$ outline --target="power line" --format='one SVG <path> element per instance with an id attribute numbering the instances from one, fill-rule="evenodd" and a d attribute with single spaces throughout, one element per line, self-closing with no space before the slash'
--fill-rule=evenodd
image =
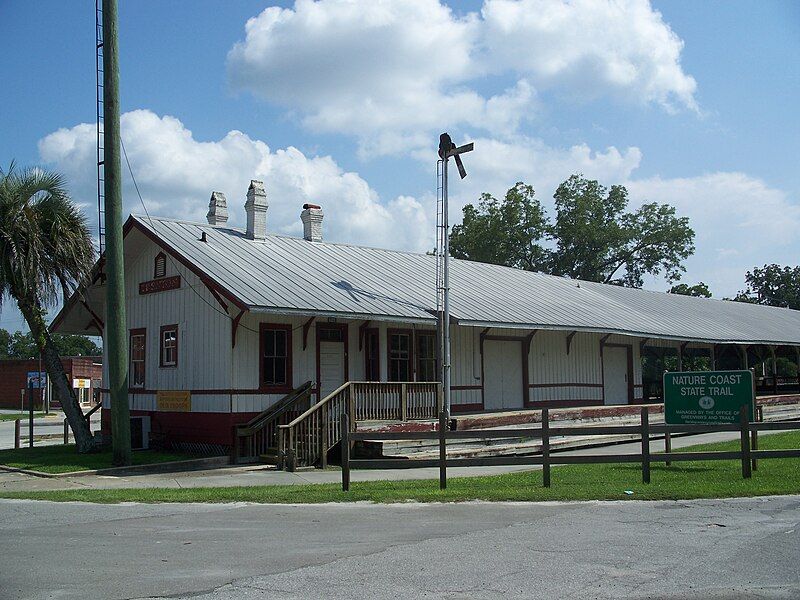
<path id="1" fill-rule="evenodd" d="M 124 143 L 120 138 L 124 158 L 136 192 L 147 219 L 151 227 L 153 227 L 153 221 L 146 206 L 145 202 L 141 193 L 130 163 Z M 227 313 L 220 310 L 206 299 L 187 279 L 186 281 L 188 286 L 206 305 L 219 314 L 233 321 L 234 317 Z M 238 326 L 248 331 L 260 334 L 260 331 L 248 327 L 240 322 Z M 170 253 L 166 253 L 175 270 L 179 270 L 178 265 Z M 302 324 L 292 328 L 292 331 L 299 329 L 304 326 Z"/>

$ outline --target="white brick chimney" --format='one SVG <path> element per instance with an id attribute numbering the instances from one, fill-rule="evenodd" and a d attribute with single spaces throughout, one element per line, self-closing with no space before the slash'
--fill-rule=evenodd
<path id="1" fill-rule="evenodd" d="M 228 221 L 228 214 L 226 196 L 221 192 L 216 192 L 216 191 L 211 194 L 207 216 L 207 220 L 209 224 L 214 226 L 223 225 Z"/>
<path id="2" fill-rule="evenodd" d="M 304 238 L 309 241 L 318 242 L 322 242 L 322 224 L 324 215 L 320 206 L 312 204 L 303 204 L 303 210 L 300 215 L 304 230 Z"/>
<path id="3" fill-rule="evenodd" d="M 267 215 L 268 205 L 266 193 L 263 182 L 256 180 L 251 180 L 247 193 L 247 199 L 245 205 L 247 224 L 246 235 L 248 239 L 257 240 L 264 240 L 266 236 L 267 226 Z"/>

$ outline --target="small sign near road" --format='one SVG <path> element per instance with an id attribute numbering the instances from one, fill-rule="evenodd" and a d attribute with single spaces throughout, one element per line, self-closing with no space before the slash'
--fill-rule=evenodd
<path id="1" fill-rule="evenodd" d="M 739 422 L 741 405 L 748 405 L 749 421 L 753 422 L 755 413 L 754 388 L 752 372 L 748 370 L 731 371 L 666 372 L 663 379 L 665 422 L 669 424 L 730 424 Z"/>
<path id="2" fill-rule="evenodd" d="M 27 386 L 36 389 L 42 389 L 46 387 L 47 376 L 47 372 L 27 372 Z"/>

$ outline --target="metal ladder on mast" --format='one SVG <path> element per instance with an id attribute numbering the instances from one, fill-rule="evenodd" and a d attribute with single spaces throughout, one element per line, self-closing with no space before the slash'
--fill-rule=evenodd
<path id="1" fill-rule="evenodd" d="M 437 200 L 436 213 L 436 246 L 435 250 L 436 262 L 436 309 L 437 323 L 438 355 L 440 359 L 440 380 L 444 383 L 444 365 L 445 347 L 444 330 L 442 322 L 442 317 L 444 310 L 444 297 L 445 293 L 444 276 L 444 250 L 447 233 L 447 227 L 444 221 L 443 178 L 443 160 L 438 160 L 437 165 L 437 181 L 436 196 Z"/>
<path id="2" fill-rule="evenodd" d="M 99 256 L 101 260 L 105 249 L 104 181 L 104 104 L 103 100 L 104 90 L 103 77 L 104 73 L 103 46 L 103 21 L 102 0 L 96 0 L 96 136 L 97 172 L 98 246 Z"/>

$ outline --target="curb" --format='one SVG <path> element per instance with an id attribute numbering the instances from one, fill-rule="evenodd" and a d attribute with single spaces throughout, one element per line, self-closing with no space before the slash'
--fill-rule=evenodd
<path id="1" fill-rule="evenodd" d="M 210 468 L 218 468 L 230 465 L 230 456 L 217 456 L 194 459 L 120 467 L 59 473 L 49 473 L 33 470 L 0 465 L 0 471 L 26 474 L 38 477 L 55 479 L 96 475 L 128 475 L 199 470 Z"/>

